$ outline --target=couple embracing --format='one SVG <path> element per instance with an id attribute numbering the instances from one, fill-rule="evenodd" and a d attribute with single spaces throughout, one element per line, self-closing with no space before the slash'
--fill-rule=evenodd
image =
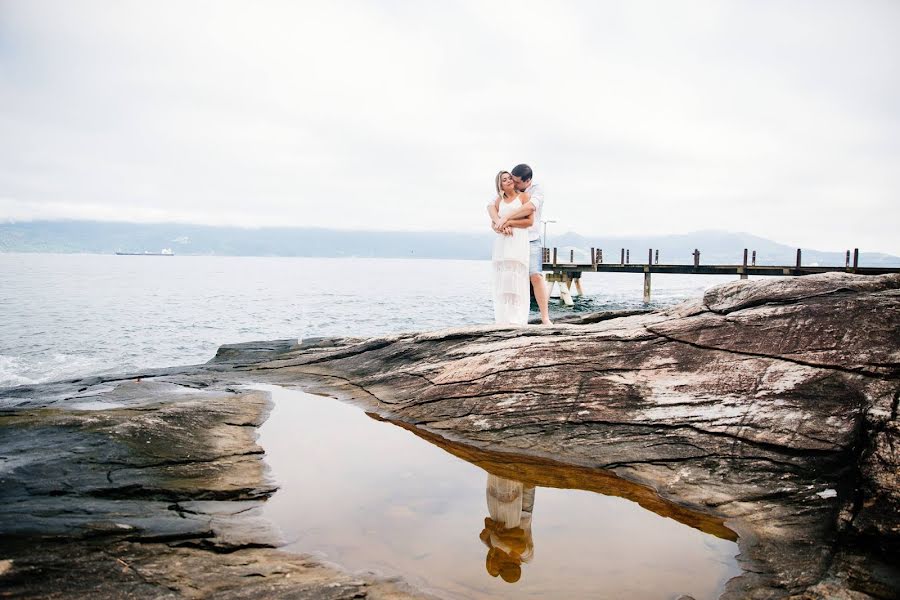
<path id="1" fill-rule="evenodd" d="M 533 171 L 527 164 L 519 164 L 510 172 L 502 171 L 497 174 L 495 181 L 497 196 L 488 206 L 492 227 L 497 235 L 492 253 L 495 320 L 496 324 L 515 325 L 527 325 L 530 306 L 529 281 L 533 287 L 543 324 L 551 325 L 548 312 L 548 292 L 542 272 L 543 250 L 540 238 L 540 219 L 544 196 L 542 186 L 532 182 Z"/>

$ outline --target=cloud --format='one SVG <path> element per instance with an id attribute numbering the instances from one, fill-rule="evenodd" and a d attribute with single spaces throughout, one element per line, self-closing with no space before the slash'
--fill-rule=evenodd
<path id="1" fill-rule="evenodd" d="M 476 230 L 483 227 L 494 172 L 527 160 L 548 189 L 547 216 L 583 233 L 656 234 L 715 228 L 744 230 L 807 247 L 859 247 L 898 253 L 900 130 L 900 43 L 893 31 L 900 9 L 893 1 L 850 6 L 835 2 L 486 2 L 418 3 L 64 2 L 4 0 L 0 12 L 0 218 L 73 217 L 250 225 L 311 225 L 328 227 L 421 230 Z"/>

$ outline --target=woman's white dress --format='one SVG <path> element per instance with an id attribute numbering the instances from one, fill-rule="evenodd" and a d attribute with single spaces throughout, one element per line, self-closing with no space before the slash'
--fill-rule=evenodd
<path id="1" fill-rule="evenodd" d="M 513 228 L 510 236 L 497 234 L 492 253 L 495 324 L 527 325 L 530 306 L 529 279 L 528 273 L 529 257 L 529 243 L 527 230 L 523 228 Z M 519 196 L 509 202 L 500 200 L 498 213 L 501 218 L 510 214 L 523 206 Z"/>

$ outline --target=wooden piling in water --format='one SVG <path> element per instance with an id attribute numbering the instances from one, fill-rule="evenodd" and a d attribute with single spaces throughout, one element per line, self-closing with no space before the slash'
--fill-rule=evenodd
<path id="1" fill-rule="evenodd" d="M 850 251 L 849 248 L 846 252 L 845 264 L 845 268 L 849 269 L 850 265 Z"/>
<path id="2" fill-rule="evenodd" d="M 572 264 L 574 264 L 574 249 L 572 250 L 570 250 L 570 259 L 569 263 Z"/>
<path id="3" fill-rule="evenodd" d="M 801 267 L 801 249 L 798 248 L 796 254 L 796 269 L 799 273 L 799 271 Z"/>
<path id="4" fill-rule="evenodd" d="M 649 303 L 651 296 L 651 274 L 648 267 L 646 267 L 644 274 L 643 299 L 643 303 Z"/>
<path id="5" fill-rule="evenodd" d="M 752 266 L 756 266 L 756 252 L 754 249 L 752 252 Z"/>
<path id="6" fill-rule="evenodd" d="M 655 264 L 658 264 L 659 262 L 659 251 L 657 248 L 655 251 Z"/>
<path id="7" fill-rule="evenodd" d="M 596 268 L 597 264 L 597 262 L 596 249 L 592 246 L 590 250 L 591 257 L 591 261 L 592 267 Z"/>
<path id="8" fill-rule="evenodd" d="M 627 249 L 626 251 L 625 262 L 628 264 L 630 264 L 630 249 Z"/>
<path id="9" fill-rule="evenodd" d="M 859 251 L 858 248 L 854 248 L 853 259 L 853 270 L 854 274 L 857 270 L 858 266 Z"/>
<path id="10" fill-rule="evenodd" d="M 651 294 L 651 275 L 650 268 L 653 263 L 653 250 L 648 248 L 648 261 L 647 265 L 644 269 L 644 275 L 643 298 L 644 303 L 649 303 Z"/>
<path id="11" fill-rule="evenodd" d="M 553 251 L 552 264 L 555 266 L 557 263 L 557 248 L 555 247 L 554 246 Z"/>
<path id="12" fill-rule="evenodd" d="M 624 265 L 625 263 L 625 250 L 623 247 L 621 250 L 621 264 Z"/>
<path id="13" fill-rule="evenodd" d="M 700 256 L 700 252 L 696 247 L 693 253 L 694 262 L 694 266 L 697 267 L 699 266 Z"/>

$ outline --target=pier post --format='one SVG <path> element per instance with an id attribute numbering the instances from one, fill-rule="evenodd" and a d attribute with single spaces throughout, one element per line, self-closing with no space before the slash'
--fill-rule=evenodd
<path id="1" fill-rule="evenodd" d="M 659 251 L 657 248 L 655 251 L 655 264 L 658 264 L 659 262 Z"/>
<path id="2" fill-rule="evenodd" d="M 574 277 L 573 282 L 575 286 L 578 296 L 584 296 L 583 287 L 582 289 L 581 280 L 580 274 L 579 272 L 578 276 Z"/>
<path id="3" fill-rule="evenodd" d="M 598 263 L 601 264 L 603 263 L 603 251 L 602 249 L 598 249 Z"/>
<path id="4" fill-rule="evenodd" d="M 740 279 L 744 280 L 748 278 L 747 270 L 748 262 L 748 249 L 745 248 L 743 251 L 743 269 L 740 276 Z"/>
<path id="5" fill-rule="evenodd" d="M 850 265 L 850 251 L 849 248 L 846 252 L 845 264 L 845 268 L 849 269 Z"/>
<path id="6" fill-rule="evenodd" d="M 697 267 L 699 266 L 700 256 L 700 252 L 696 247 L 693 253 L 694 262 L 694 266 Z"/>
<path id="7" fill-rule="evenodd" d="M 652 265 L 653 253 L 653 249 L 648 249 L 648 261 L 647 265 L 644 269 L 643 302 L 649 304 L 651 295 L 651 274 L 650 270 Z"/>
<path id="8" fill-rule="evenodd" d="M 643 298 L 643 303 L 649 303 L 651 296 L 651 274 L 648 266 L 645 270 L 644 275 Z"/>
<path id="9" fill-rule="evenodd" d="M 555 267 L 557 263 L 557 248 L 555 247 L 554 246 L 553 251 L 552 262 Z"/>
<path id="10" fill-rule="evenodd" d="M 801 249 L 798 248 L 796 254 L 796 269 L 799 275 L 799 271 L 801 267 Z"/>
<path id="11" fill-rule="evenodd" d="M 595 248 L 591 247 L 590 251 L 592 267 L 596 268 L 597 264 L 596 257 Z"/>
<path id="12" fill-rule="evenodd" d="M 623 247 L 621 250 L 621 264 L 624 265 L 625 263 L 625 250 Z"/>
<path id="13" fill-rule="evenodd" d="M 853 258 L 853 272 L 855 273 L 858 267 L 858 263 L 859 253 L 858 247 L 854 249 Z"/>
<path id="14" fill-rule="evenodd" d="M 568 275 L 563 275 L 562 279 L 559 283 L 560 297 L 563 303 L 567 306 L 574 306 L 574 301 L 572 297 L 570 288 L 572 280 Z"/>
<path id="15" fill-rule="evenodd" d="M 752 266 L 756 266 L 756 250 L 753 250 L 752 253 Z"/>
<path id="16" fill-rule="evenodd" d="M 629 248 L 626 252 L 625 262 L 628 264 L 630 264 L 630 250 Z"/>
<path id="17" fill-rule="evenodd" d="M 569 263 L 572 264 L 574 264 L 574 249 L 572 250 L 570 250 L 570 259 Z"/>

